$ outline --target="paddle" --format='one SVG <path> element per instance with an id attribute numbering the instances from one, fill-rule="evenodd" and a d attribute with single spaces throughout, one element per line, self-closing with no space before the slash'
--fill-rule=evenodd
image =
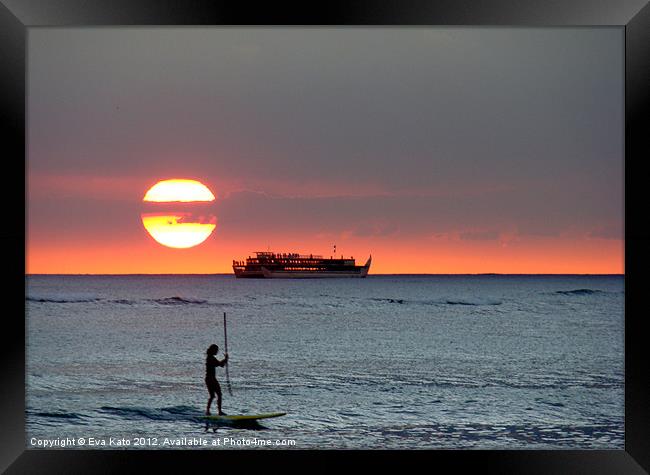
<path id="1" fill-rule="evenodd" d="M 225 349 L 225 353 L 228 354 L 228 350 L 227 329 L 226 313 L 225 311 L 223 315 L 224 317 L 224 331 Z M 226 376 L 228 391 L 231 396 L 232 396 L 232 391 L 229 376 L 228 362 L 226 362 L 225 368 L 226 372 Z"/>

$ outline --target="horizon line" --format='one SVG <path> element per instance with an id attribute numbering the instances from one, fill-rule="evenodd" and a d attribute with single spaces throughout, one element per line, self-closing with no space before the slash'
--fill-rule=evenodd
<path id="1" fill-rule="evenodd" d="M 503 273 L 484 272 L 480 273 L 378 273 L 368 274 L 367 277 L 380 276 L 625 276 L 625 273 Z M 25 273 L 25 276 L 231 276 L 235 277 L 235 273 Z"/>

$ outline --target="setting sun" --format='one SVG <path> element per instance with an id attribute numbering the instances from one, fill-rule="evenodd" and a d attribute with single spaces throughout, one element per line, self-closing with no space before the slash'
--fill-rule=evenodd
<path id="1" fill-rule="evenodd" d="M 147 191 L 143 199 L 144 203 L 150 203 L 157 207 L 170 203 L 175 209 L 167 209 L 154 212 L 142 212 L 141 217 L 144 227 L 154 240 L 165 246 L 180 249 L 189 248 L 202 243 L 209 237 L 216 227 L 216 217 L 211 213 L 197 214 L 193 208 L 194 203 L 199 204 L 216 200 L 213 194 L 204 184 L 194 180 L 180 179 L 171 179 L 158 182 Z"/>
<path id="2" fill-rule="evenodd" d="M 143 201 L 148 202 L 179 202 L 214 201 L 215 197 L 211 191 L 203 184 L 196 180 L 182 179 L 171 179 L 158 182 L 148 190 L 144 197 Z"/>

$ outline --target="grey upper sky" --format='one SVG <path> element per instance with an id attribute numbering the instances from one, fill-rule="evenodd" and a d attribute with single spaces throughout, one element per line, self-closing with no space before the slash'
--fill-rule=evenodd
<path id="1" fill-rule="evenodd" d="M 192 177 L 209 183 L 218 197 L 220 232 L 228 236 L 278 229 L 310 233 L 329 231 L 365 235 L 460 233 L 462 239 L 490 239 L 512 228 L 520 235 L 559 235 L 572 232 L 604 238 L 622 238 L 623 200 L 623 29 L 617 28 L 125 28 L 31 28 L 28 40 L 28 171 L 30 235 L 48 234 L 48 239 L 67 238 L 52 231 L 52 223 L 85 223 L 79 233 L 108 229 L 129 234 L 120 223 L 126 214 L 135 214 L 145 190 L 159 178 Z"/>

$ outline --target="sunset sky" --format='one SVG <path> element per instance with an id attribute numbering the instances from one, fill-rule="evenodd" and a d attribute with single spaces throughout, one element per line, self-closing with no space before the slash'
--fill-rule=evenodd
<path id="1" fill-rule="evenodd" d="M 28 35 L 27 273 L 232 273 L 231 264 L 260 249 L 330 255 L 332 248 L 363 263 L 372 254 L 372 273 L 624 273 L 623 198 L 623 31 L 619 28 L 107 28 L 29 28 Z M 186 250 L 161 246 L 143 227 L 141 214 L 149 211 L 142 198 L 157 181 L 174 178 L 195 179 L 206 185 L 215 196 L 208 211 L 216 216 L 216 228 L 203 243 Z"/>

